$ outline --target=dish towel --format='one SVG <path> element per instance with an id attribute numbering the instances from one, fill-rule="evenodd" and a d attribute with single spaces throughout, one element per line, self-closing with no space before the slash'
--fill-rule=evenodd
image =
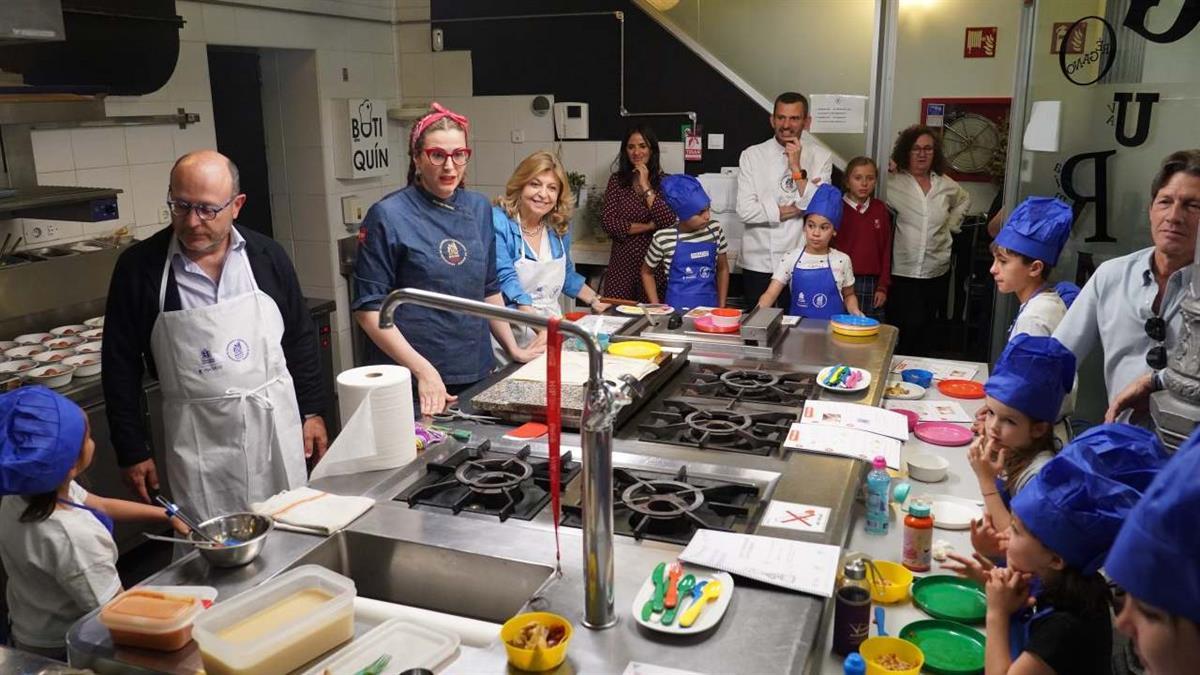
<path id="1" fill-rule="evenodd" d="M 273 496 L 264 502 L 253 503 L 251 507 L 254 512 L 273 517 L 278 528 L 292 531 L 328 535 L 338 532 L 374 506 L 375 501 L 369 498 L 336 495 L 306 487 L 284 491 Z"/>

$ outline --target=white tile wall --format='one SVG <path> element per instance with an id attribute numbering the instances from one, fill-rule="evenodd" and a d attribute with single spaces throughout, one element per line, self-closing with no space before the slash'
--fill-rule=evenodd
<path id="1" fill-rule="evenodd" d="M 296 241 L 315 242 L 330 242 L 330 237 L 326 196 L 318 194 L 291 194 L 288 202 L 290 206 L 292 217 L 292 229 L 293 237 Z"/>
<path id="2" fill-rule="evenodd" d="M 473 151 L 468 176 L 473 182 L 485 185 L 502 185 L 506 183 L 515 165 L 513 144 L 506 142 L 486 141 L 476 140 L 471 143 Z"/>
<path id="3" fill-rule="evenodd" d="M 395 37 L 400 53 L 404 54 L 415 53 L 426 53 L 431 52 L 431 27 L 427 24 L 404 24 L 396 26 Z"/>
<path id="4" fill-rule="evenodd" d="M 71 143 L 75 168 L 94 168 L 128 164 L 123 128 L 117 127 L 103 127 L 101 128 L 83 128 L 70 130 Z"/>
<path id="5" fill-rule="evenodd" d="M 174 139 L 176 127 L 164 125 L 127 127 L 124 131 L 127 156 L 130 164 L 139 164 L 174 161 L 178 156 L 175 151 Z"/>
<path id="6" fill-rule="evenodd" d="M 71 130 L 65 129 L 55 129 L 53 130 L 36 130 L 31 132 L 31 138 L 37 172 L 49 172 L 75 169 L 71 138 Z"/>
<path id="7" fill-rule="evenodd" d="M 134 221 L 137 226 L 158 225 L 165 222 L 159 219 L 161 207 L 165 202 L 169 185 L 169 174 L 172 162 L 164 162 L 129 166 L 129 175 L 133 200 Z"/>
<path id="8" fill-rule="evenodd" d="M 407 100 L 426 100 L 434 95 L 433 53 L 420 53 L 418 54 L 404 54 L 401 59 L 400 67 L 401 73 L 401 94 Z"/>
<path id="9" fill-rule="evenodd" d="M 332 280 L 336 270 L 333 259 L 335 254 L 335 247 L 331 246 L 329 242 L 308 242 L 296 240 L 294 244 L 294 259 L 296 270 L 302 284 L 311 285 L 319 285 L 332 287 Z"/>
<path id="10" fill-rule="evenodd" d="M 433 96 L 471 96 L 473 92 L 471 54 L 467 51 L 445 51 L 432 53 L 433 77 Z"/>
<path id="11" fill-rule="evenodd" d="M 77 172 L 72 170 L 67 171 L 37 172 L 37 181 L 39 185 L 56 186 L 78 186 Z"/>

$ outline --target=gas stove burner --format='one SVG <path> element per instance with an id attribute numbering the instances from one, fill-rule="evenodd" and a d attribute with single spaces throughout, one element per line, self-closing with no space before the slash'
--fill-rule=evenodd
<path id="1" fill-rule="evenodd" d="M 657 441 L 705 449 L 733 451 L 767 456 L 780 447 L 793 422 L 800 421 L 796 413 L 778 410 L 748 410 L 749 406 L 740 405 L 736 400 L 719 407 L 702 407 L 679 399 L 664 399 L 660 409 L 652 410 L 644 421 L 638 425 L 639 440 Z"/>
<path id="2" fill-rule="evenodd" d="M 735 390 L 751 393 L 775 386 L 780 380 L 779 376 L 763 371 L 741 370 L 731 370 L 721 374 L 719 378 L 725 385 Z"/>
<path id="3" fill-rule="evenodd" d="M 709 364 L 701 364 L 691 368 L 676 394 L 728 400 L 775 404 L 801 408 L 813 392 L 815 381 L 812 375 L 797 373 L 778 373 L 760 370 L 731 369 Z"/>
<path id="4" fill-rule="evenodd" d="M 460 449 L 442 462 L 428 462 L 425 475 L 395 499 L 409 503 L 411 508 L 447 510 L 455 514 L 465 512 L 497 516 L 502 521 L 510 517 L 531 521 L 550 500 L 549 458 L 534 458 L 530 456 L 530 446 L 525 446 L 514 453 L 491 449 L 490 441 L 485 441 L 478 446 Z M 580 465 L 567 452 L 561 456 L 560 483 L 562 491 L 580 471 Z"/>
<path id="5" fill-rule="evenodd" d="M 516 487 L 523 481 L 533 475 L 533 467 L 516 456 L 508 458 L 478 459 L 468 460 L 455 469 L 455 479 L 473 491 L 483 494 L 498 494 Z M 524 454 L 528 455 L 528 447 Z"/>
<path id="6" fill-rule="evenodd" d="M 614 486 L 614 527 L 616 534 L 686 546 L 697 529 L 745 532 L 749 529 L 754 511 L 758 504 L 759 490 L 753 485 L 702 477 L 690 477 L 685 466 L 673 474 L 644 470 L 616 468 L 613 472 Z M 563 526 L 580 528 L 582 515 L 581 498 L 576 492 L 577 499 L 563 505 Z"/>
<path id="7" fill-rule="evenodd" d="M 671 480 L 637 481 L 626 489 L 621 496 L 621 501 L 632 510 L 652 518 L 674 518 L 690 513 L 704 504 L 704 496 L 701 490 L 687 483 Z"/>

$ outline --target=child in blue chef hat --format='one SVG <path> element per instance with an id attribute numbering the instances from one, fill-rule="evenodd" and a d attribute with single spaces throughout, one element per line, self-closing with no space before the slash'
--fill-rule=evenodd
<path id="1" fill-rule="evenodd" d="M 788 314 L 823 319 L 847 313 L 863 317 L 854 289 L 855 280 L 850 257 L 842 251 L 832 248 L 831 244 L 841 224 L 843 211 L 843 195 L 837 188 L 829 184 L 822 184 L 816 190 L 807 208 L 804 223 L 805 240 L 803 245 L 784 255 L 775 270 L 767 289 L 758 300 L 758 308 L 772 307 L 780 294 L 787 288 L 790 298 Z"/>
<path id="2" fill-rule="evenodd" d="M 1065 314 L 1067 306 L 1058 287 L 1051 286 L 1048 280 L 1070 235 L 1073 213 L 1069 206 L 1054 198 L 1028 197 L 1014 210 L 992 244 L 993 262 L 990 271 L 995 281 L 998 292 L 1015 294 L 1020 303 L 1017 315 L 1009 331 L 1010 337 L 1020 334 L 1050 336 Z M 1073 285 L 1059 284 L 1073 300 L 1071 290 L 1078 291 Z"/>
<path id="3" fill-rule="evenodd" d="M 89 467 L 95 450 L 86 415 L 74 402 L 46 388 L 31 385 L 0 396 L 0 497 L 0 561 L 8 575 L 7 596 L 13 641 L 18 648 L 62 660 L 66 659 L 65 636 L 74 621 L 114 597 L 122 588 L 115 566 L 118 552 L 112 537 L 113 519 L 169 522 L 163 509 L 119 499 L 104 498 L 87 493 L 74 479 Z M 171 523 L 183 534 L 187 527 L 172 518 Z"/>
<path id="4" fill-rule="evenodd" d="M 659 302 L 653 271 L 660 265 L 668 267 L 665 304 L 684 311 L 695 307 L 724 307 L 728 293 L 729 271 L 726 236 L 720 223 L 711 218 L 710 199 L 699 180 L 687 174 L 676 174 L 663 177 L 660 188 L 661 195 L 678 219 L 676 226 L 656 231 L 648 248 L 640 273 L 644 290 L 651 304 Z"/>
<path id="5" fill-rule="evenodd" d="M 1116 623 L 1118 629 L 1132 639 L 1147 672 L 1159 675 L 1190 675 L 1197 672 L 1200 662 L 1200 537 L 1196 530 L 1200 514 L 1200 431 L 1199 427 L 1184 443 L 1158 474 L 1122 525 L 1106 561 L 1105 569 L 1111 579 L 1127 592 Z"/>

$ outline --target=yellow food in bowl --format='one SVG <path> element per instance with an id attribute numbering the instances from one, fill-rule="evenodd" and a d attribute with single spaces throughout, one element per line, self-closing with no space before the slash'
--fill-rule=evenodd
<path id="1" fill-rule="evenodd" d="M 869 637 L 860 646 L 859 651 L 867 665 L 866 675 L 917 675 L 924 664 L 924 653 L 914 644 L 896 637 L 886 636 Z"/>
<path id="2" fill-rule="evenodd" d="M 911 571 L 899 564 L 893 562 L 879 560 L 867 566 L 867 575 L 870 587 L 872 601 L 882 604 L 888 604 L 904 601 L 908 596 L 909 589 L 914 577 Z"/>
<path id="3" fill-rule="evenodd" d="M 518 669 L 530 671 L 542 671 L 556 668 L 565 660 L 567 648 L 573 632 L 570 622 L 558 615 L 547 612 L 530 612 L 514 616 L 502 626 L 500 635 L 505 647 L 509 664 Z M 558 637 L 557 642 L 551 643 L 551 636 Z"/>

